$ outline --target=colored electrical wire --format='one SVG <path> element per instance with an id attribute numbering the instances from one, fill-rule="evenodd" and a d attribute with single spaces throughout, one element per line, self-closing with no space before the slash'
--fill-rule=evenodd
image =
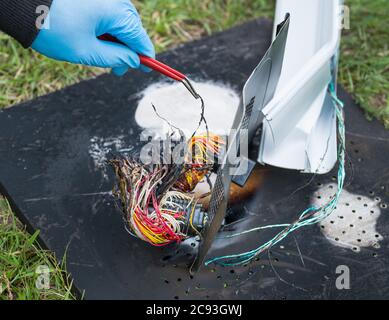
<path id="1" fill-rule="evenodd" d="M 220 137 L 212 134 L 193 136 L 188 142 L 188 151 L 186 155 L 184 165 L 171 164 L 143 165 L 137 160 L 130 158 L 119 158 L 109 161 L 115 171 L 118 181 L 114 194 L 120 199 L 126 224 L 126 229 L 132 235 L 155 246 L 164 246 L 175 242 L 179 243 L 188 237 L 192 230 L 196 235 L 200 234 L 193 222 L 195 211 L 197 207 L 197 200 L 190 192 L 204 177 L 211 168 L 224 143 Z"/>

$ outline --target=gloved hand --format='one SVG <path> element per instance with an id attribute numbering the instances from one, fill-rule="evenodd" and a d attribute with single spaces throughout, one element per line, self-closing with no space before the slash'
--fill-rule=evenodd
<path id="1" fill-rule="evenodd" d="M 50 9 L 49 17 L 33 43 L 32 48 L 44 55 L 54 59 L 73 63 L 112 69 L 116 75 L 123 75 L 131 68 L 140 68 L 145 71 L 149 71 L 146 67 L 142 67 L 137 53 L 154 58 L 155 54 L 153 45 L 142 25 L 141 20 L 135 7 L 129 0 L 79 0 L 75 1 L 63 0 L 54 0 Z M 97 39 L 97 37 L 108 32 L 123 42 L 126 46 Z"/>

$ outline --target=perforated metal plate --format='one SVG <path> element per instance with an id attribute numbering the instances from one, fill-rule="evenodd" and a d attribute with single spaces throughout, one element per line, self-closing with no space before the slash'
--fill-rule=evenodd
<path id="1" fill-rule="evenodd" d="M 359 108 L 341 91 L 341 97 L 346 103 L 348 158 L 346 190 L 350 193 L 350 209 L 357 208 L 359 215 L 368 216 L 371 208 L 358 203 L 358 197 L 378 198 L 377 203 L 380 213 L 375 230 L 384 238 L 377 239 L 380 249 L 374 246 L 360 247 L 360 251 L 344 247 L 326 238 L 326 234 L 320 226 L 303 229 L 287 239 L 252 264 L 238 268 L 206 267 L 194 276 L 190 276 L 188 268 L 198 247 L 197 241 L 188 241 L 181 246 L 158 249 L 130 237 L 124 229 L 120 214 L 114 206 L 110 191 L 114 180 L 110 171 L 96 166 L 90 153 L 91 146 L 97 144 L 117 151 L 128 146 L 139 148 L 138 136 L 140 131 L 133 118 L 138 99 L 137 93 L 157 79 L 158 75 L 131 74 L 122 79 L 105 75 L 38 99 L 0 112 L 0 174 L 1 192 L 9 198 L 19 217 L 33 229 L 40 229 L 43 243 L 61 257 L 68 245 L 67 264 L 77 287 L 85 292 L 85 298 L 156 299 L 208 299 L 385 298 L 389 298 L 389 245 L 388 176 L 389 133 L 378 122 L 367 122 Z M 273 24 L 269 21 L 253 22 L 164 54 L 159 58 L 174 66 L 181 66 L 193 78 L 227 83 L 239 90 L 269 46 Z M 291 222 L 302 209 L 309 205 L 314 194 L 324 186 L 333 182 L 333 174 L 316 178 L 298 173 L 266 167 L 259 170 L 257 190 L 251 197 L 241 196 L 241 201 L 230 207 L 227 223 L 235 222 L 228 229 L 241 230 L 257 225 Z M 208 256 L 233 253 L 258 246 L 271 237 L 274 231 L 269 230 L 239 238 L 224 240 L 216 238 Z M 336 289 L 336 267 L 344 264 L 350 268 L 351 290 Z M 257 149 L 260 140 L 256 137 L 252 150 Z"/>

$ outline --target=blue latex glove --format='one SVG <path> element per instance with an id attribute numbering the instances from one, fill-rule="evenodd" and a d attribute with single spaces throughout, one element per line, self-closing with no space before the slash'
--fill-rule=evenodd
<path id="1" fill-rule="evenodd" d="M 123 75 L 131 68 L 140 68 L 145 71 L 150 70 L 140 65 L 140 61 L 137 53 L 154 58 L 155 54 L 153 45 L 142 25 L 138 12 L 132 3 L 128 0 L 54 0 L 50 10 L 49 18 L 33 43 L 32 48 L 44 55 L 54 59 L 73 63 L 112 69 L 116 75 Z M 126 46 L 97 39 L 97 37 L 108 32 L 123 42 Z"/>

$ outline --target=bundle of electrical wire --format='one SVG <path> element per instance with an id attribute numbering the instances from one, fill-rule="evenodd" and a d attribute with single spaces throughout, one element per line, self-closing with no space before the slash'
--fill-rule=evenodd
<path id="1" fill-rule="evenodd" d="M 135 158 L 125 157 L 119 157 L 110 161 L 117 177 L 117 183 L 114 193 L 120 200 L 127 231 L 132 235 L 155 246 L 164 246 L 174 242 L 180 242 L 188 237 L 193 232 L 198 233 L 192 222 L 192 216 L 198 199 L 191 193 L 198 183 L 211 171 L 217 157 L 221 151 L 224 143 L 219 136 L 208 133 L 202 135 L 194 136 L 189 140 L 184 164 L 162 164 L 145 165 Z M 188 221 L 188 212 L 190 216 Z"/>

